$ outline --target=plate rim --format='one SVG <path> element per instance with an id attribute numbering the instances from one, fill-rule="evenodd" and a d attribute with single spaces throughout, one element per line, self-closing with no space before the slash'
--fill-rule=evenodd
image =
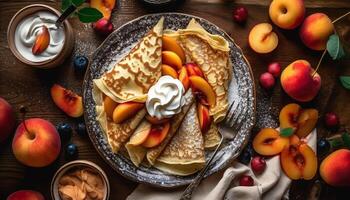
<path id="1" fill-rule="evenodd" d="M 211 21 L 201 17 L 195 15 L 178 12 L 164 12 L 160 13 L 153 13 L 139 16 L 123 24 L 116 29 L 104 39 L 102 43 L 88 56 L 89 60 L 88 66 L 84 76 L 82 87 L 83 97 L 82 99 L 85 106 L 85 90 L 87 82 L 88 77 L 90 76 L 91 60 L 110 38 L 113 37 L 113 33 L 118 31 L 126 26 L 131 24 L 134 22 L 146 17 L 151 16 L 176 15 L 182 15 L 203 20 L 210 23 L 210 25 L 214 26 L 220 30 L 236 47 L 242 56 L 248 67 L 249 74 L 252 79 L 253 101 L 253 111 L 252 122 L 249 128 L 247 128 L 249 135 L 244 139 L 243 144 L 239 147 L 237 151 L 232 157 L 237 158 L 240 154 L 243 149 L 247 144 L 250 138 L 252 130 L 256 123 L 256 109 L 257 105 L 256 100 L 256 87 L 254 75 L 250 64 L 248 60 L 245 56 L 240 46 L 236 44 L 233 38 L 224 30 Z M 87 129 L 88 136 L 95 149 L 99 155 L 104 161 L 110 167 L 120 175 L 125 178 L 132 181 L 152 186 L 158 188 L 176 188 L 190 184 L 187 183 L 176 185 L 156 184 L 148 182 L 141 181 L 133 177 L 128 176 L 120 172 L 120 169 L 110 164 L 108 160 L 99 149 L 94 141 L 94 140 L 90 134 L 90 130 Z M 84 120 L 85 124 L 88 121 L 87 116 L 87 111 L 83 105 L 84 114 Z M 227 168 L 227 165 L 213 173 L 214 174 L 219 172 Z M 208 177 L 207 173 L 204 177 Z"/>

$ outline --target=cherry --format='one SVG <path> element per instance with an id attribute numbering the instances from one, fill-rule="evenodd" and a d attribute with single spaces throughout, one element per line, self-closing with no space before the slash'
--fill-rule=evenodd
<path id="1" fill-rule="evenodd" d="M 279 77 L 281 73 L 281 67 L 279 63 L 277 62 L 272 62 L 274 63 L 270 63 L 268 66 L 268 72 L 272 74 L 275 78 Z"/>
<path id="2" fill-rule="evenodd" d="M 330 113 L 326 113 L 325 117 L 324 120 L 325 118 L 325 123 L 328 128 L 337 128 L 339 125 L 339 119 L 336 113 L 332 112 L 328 112 Z"/>
<path id="3" fill-rule="evenodd" d="M 239 23 L 243 23 L 247 20 L 248 14 L 248 10 L 244 7 L 241 6 L 236 8 L 233 11 L 233 20 Z"/>
<path id="4" fill-rule="evenodd" d="M 239 181 L 239 185 L 242 186 L 252 186 L 254 185 L 254 181 L 252 177 L 247 175 L 243 175 L 243 177 L 242 175 Z"/>
<path id="5" fill-rule="evenodd" d="M 264 158 L 260 156 L 256 156 L 252 159 L 251 163 L 251 167 L 254 172 L 254 173 L 259 174 L 260 174 L 265 170 L 266 166 L 266 162 Z"/>
<path id="6" fill-rule="evenodd" d="M 262 87 L 266 89 L 271 89 L 275 84 L 275 79 L 271 73 L 267 72 L 266 72 L 262 74 L 261 73 L 259 80 Z"/>
<path id="7" fill-rule="evenodd" d="M 96 32 L 102 35 L 106 35 L 105 36 L 110 34 L 113 30 L 113 24 L 108 20 L 103 18 L 101 19 L 96 22 L 92 24 L 93 27 Z"/>

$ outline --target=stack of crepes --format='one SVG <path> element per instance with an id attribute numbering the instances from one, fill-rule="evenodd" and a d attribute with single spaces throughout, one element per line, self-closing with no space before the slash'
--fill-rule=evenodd
<path id="1" fill-rule="evenodd" d="M 229 46 L 227 41 L 221 36 L 209 34 L 193 18 L 185 29 L 175 31 L 169 30 L 163 30 L 163 18 L 161 18 L 154 28 L 141 40 L 137 43 L 135 47 L 110 70 L 94 81 L 94 99 L 96 103 L 97 119 L 100 123 L 103 130 L 114 153 L 117 153 L 125 147 L 127 154 L 136 166 L 142 165 L 155 167 L 168 173 L 185 176 L 196 172 L 205 165 L 205 149 L 214 147 L 221 141 L 216 124 L 222 120 L 226 113 L 228 108 L 227 92 L 232 68 L 229 56 Z M 184 96 L 184 103 L 181 112 L 172 117 L 168 133 L 163 141 L 155 147 L 147 148 L 141 145 L 135 145 L 130 142 L 138 133 L 151 125 L 145 117 L 147 110 L 142 109 L 129 119 L 119 124 L 113 122 L 111 118 L 107 117 L 103 102 L 104 97 L 108 96 L 116 102 L 121 103 L 131 101 L 144 103 L 147 98 L 147 93 L 151 86 L 155 84 L 161 75 L 162 53 L 162 35 L 174 38 L 183 49 L 186 56 L 186 62 L 195 62 L 202 70 L 206 79 L 214 90 L 216 97 L 216 104 L 210 108 L 210 114 L 213 118 L 213 122 L 207 132 L 202 135 L 196 111 L 196 101 L 191 89 L 187 90 Z"/>

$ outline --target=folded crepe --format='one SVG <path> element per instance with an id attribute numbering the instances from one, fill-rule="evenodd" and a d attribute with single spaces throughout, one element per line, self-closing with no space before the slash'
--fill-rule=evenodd
<path id="1" fill-rule="evenodd" d="M 170 128 L 168 133 L 164 140 L 157 146 L 152 148 L 147 148 L 140 145 L 134 145 L 129 142 L 125 145 L 127 151 L 132 162 L 138 167 L 146 157 L 147 164 L 154 165 L 155 161 L 165 148 L 177 131 L 188 111 L 194 101 L 194 97 L 190 88 L 184 96 L 184 104 L 182 108 L 181 112 L 176 115 L 171 119 Z M 131 137 L 130 140 L 134 137 L 140 132 L 146 128 L 151 124 L 145 119 L 137 128 Z"/>
<path id="2" fill-rule="evenodd" d="M 97 119 L 100 123 L 103 130 L 111 147 L 113 152 L 117 153 L 122 146 L 129 138 L 146 114 L 146 110 L 143 109 L 137 113 L 131 118 L 122 123 L 118 124 L 114 123 L 106 114 L 103 103 L 104 96 L 108 96 L 116 102 L 118 103 L 122 103 L 130 101 L 145 102 L 147 97 L 147 93 L 149 89 L 161 76 L 161 56 L 163 23 L 164 19 L 162 17 L 154 28 L 141 40 L 137 43 L 135 47 L 110 70 L 108 71 L 99 78 L 94 80 L 93 95 L 96 105 Z"/>
<path id="3" fill-rule="evenodd" d="M 197 115 L 196 105 L 192 104 L 177 132 L 170 142 L 159 157 L 154 165 L 154 167 L 166 172 L 177 175 L 184 176 L 192 174 L 203 168 L 205 164 L 205 155 L 203 135 L 202 135 Z"/>
<path id="4" fill-rule="evenodd" d="M 185 52 L 187 62 L 195 62 L 200 67 L 209 83 L 213 89 L 216 95 L 216 104 L 210 107 L 210 114 L 213 118 L 214 123 L 220 122 L 224 117 L 228 108 L 228 97 L 227 93 L 230 79 L 231 79 L 232 69 L 232 65 L 229 58 L 229 52 L 230 50 L 228 42 L 221 36 L 208 33 L 204 28 L 193 19 L 192 18 L 186 29 L 181 29 L 175 32 L 167 30 L 164 34 L 170 37 L 176 38 L 180 45 L 181 45 Z"/>
<path id="5" fill-rule="evenodd" d="M 213 123 L 211 123 L 209 130 L 205 133 L 203 133 L 204 141 L 204 145 L 205 149 L 212 149 L 216 147 L 220 142 L 221 138 L 221 135 L 219 134 L 217 125 Z"/>

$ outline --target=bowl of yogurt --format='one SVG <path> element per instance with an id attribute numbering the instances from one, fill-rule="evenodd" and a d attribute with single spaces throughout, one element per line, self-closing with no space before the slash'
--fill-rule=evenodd
<path id="1" fill-rule="evenodd" d="M 62 63 L 72 52 L 74 45 L 74 36 L 73 29 L 67 20 L 57 27 L 55 22 L 61 14 L 59 11 L 49 6 L 41 4 L 34 4 L 25 7 L 17 12 L 10 21 L 7 32 L 7 36 L 9 48 L 18 60 L 27 65 L 39 68 L 52 68 Z"/>

